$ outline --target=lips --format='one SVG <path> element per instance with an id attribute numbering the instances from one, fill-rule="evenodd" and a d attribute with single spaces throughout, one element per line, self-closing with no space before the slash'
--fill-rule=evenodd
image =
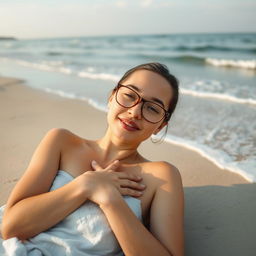
<path id="1" fill-rule="evenodd" d="M 129 131 L 131 131 L 140 130 L 136 123 L 128 119 L 122 118 L 118 118 L 121 123 L 123 127 L 124 128 Z"/>

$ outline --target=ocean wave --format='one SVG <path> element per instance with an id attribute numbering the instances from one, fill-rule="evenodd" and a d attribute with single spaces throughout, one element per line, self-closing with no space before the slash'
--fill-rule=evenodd
<path id="1" fill-rule="evenodd" d="M 247 181 L 252 182 L 256 182 L 256 173 L 255 162 L 251 160 L 247 160 L 239 162 L 232 162 L 232 161 L 228 155 L 224 152 L 220 150 L 215 150 L 205 145 L 203 145 L 193 141 L 187 140 L 171 135 L 167 135 L 165 139 L 166 142 L 175 144 L 189 149 L 197 152 L 202 156 L 212 162 L 221 169 L 225 169 L 235 173 L 239 174 L 247 180 Z"/>
<path id="2" fill-rule="evenodd" d="M 95 54 L 92 50 L 91 52 L 89 51 L 84 51 L 86 50 L 75 48 L 77 49 L 71 50 L 73 49 L 58 51 L 49 51 L 45 52 L 45 55 L 48 56 L 53 56 L 51 57 L 60 56 L 83 56 L 83 57 L 87 56 L 87 57 L 95 55 Z"/>
<path id="3" fill-rule="evenodd" d="M 78 98 L 75 93 L 71 93 L 65 92 L 61 90 L 53 89 L 47 87 L 43 89 L 45 91 L 49 93 L 55 94 L 62 97 L 71 99 L 75 99 Z"/>
<path id="4" fill-rule="evenodd" d="M 96 101 L 93 99 L 87 99 L 87 102 L 92 106 L 97 109 L 101 111 L 106 112 L 108 111 L 108 109 L 106 105 L 100 104 Z"/>
<path id="5" fill-rule="evenodd" d="M 57 56 L 65 54 L 64 53 L 52 51 L 48 51 L 50 52 L 46 52 L 46 55 L 51 56 Z"/>
<path id="6" fill-rule="evenodd" d="M 208 146 L 202 144 L 198 142 L 187 139 L 182 138 L 168 134 L 165 139 L 165 142 L 170 143 L 181 146 L 194 151 L 198 153 L 203 157 L 207 159 L 213 163 L 221 169 L 225 169 L 240 175 L 250 182 L 256 182 L 256 177 L 255 162 L 249 159 L 243 161 L 237 162 L 232 161 L 231 157 L 225 152 L 220 149 L 213 149 Z M 101 111 L 105 112 L 107 111 L 107 107 L 101 104 L 95 100 L 90 98 L 82 97 L 75 94 L 49 88 L 45 88 L 44 90 L 50 93 L 53 93 L 65 98 L 78 99 L 85 101 L 93 107 Z M 152 136 L 159 139 L 160 135 L 158 136 Z"/>
<path id="7" fill-rule="evenodd" d="M 106 80 L 117 81 L 121 78 L 119 76 L 111 74 L 105 73 L 93 73 L 82 71 L 80 73 L 79 71 L 77 75 L 80 77 L 84 77 L 92 79 L 99 79 Z"/>
<path id="8" fill-rule="evenodd" d="M 14 44 L 15 43 L 9 42 L 5 42 L 3 45 L 1 42 L 1 46 L 3 46 L 5 48 L 10 49 L 8 48 L 13 48 Z"/>
<path id="9" fill-rule="evenodd" d="M 82 42 L 81 41 L 80 39 L 73 39 L 68 42 L 68 43 L 72 45 L 78 45 Z"/>
<path id="10" fill-rule="evenodd" d="M 170 59 L 183 62 L 192 63 L 197 64 L 195 63 L 199 64 L 203 64 L 205 62 L 205 58 L 204 57 L 189 55 L 180 55 L 182 56 L 178 56 L 170 57 Z"/>
<path id="11" fill-rule="evenodd" d="M 138 54 L 134 54 L 134 56 L 133 57 L 130 53 L 128 56 L 130 57 L 143 58 L 149 60 L 156 60 L 160 59 L 166 61 L 170 61 L 183 62 L 197 64 L 204 64 L 205 62 L 205 58 L 200 56 L 190 55 L 175 55 L 171 56 L 161 55 L 145 54 L 142 53 Z"/>
<path id="12" fill-rule="evenodd" d="M 213 149 L 208 146 L 202 144 L 198 142 L 187 139 L 182 138 L 168 134 L 165 139 L 165 142 L 170 143 L 181 146 L 194 151 L 198 153 L 203 157 L 207 159 L 213 163 L 221 169 L 225 169 L 238 174 L 245 178 L 248 182 L 256 182 L 256 177 L 255 162 L 249 159 L 243 161 L 237 162 L 232 161 L 231 157 L 225 152 L 220 149 Z M 54 89 L 48 88 L 43 89 L 49 93 L 53 93 L 65 98 L 76 99 L 82 100 L 87 102 L 88 104 L 97 109 L 104 112 L 107 112 L 107 106 L 101 104 L 94 99 L 76 95 L 76 94 Z M 152 136 L 159 139 L 160 134 L 159 136 Z"/>
<path id="13" fill-rule="evenodd" d="M 29 67 L 46 71 L 57 72 L 65 73 L 67 74 L 71 74 L 72 72 L 72 70 L 64 66 L 62 66 L 62 62 L 55 62 L 57 61 L 47 62 L 37 63 L 29 62 L 21 60 L 15 60 L 17 64 L 27 67 Z"/>
<path id="14" fill-rule="evenodd" d="M 108 110 L 106 105 L 98 103 L 97 101 L 91 98 L 87 98 L 83 96 L 79 96 L 74 93 L 66 92 L 62 90 L 52 89 L 47 87 L 42 90 L 46 91 L 48 93 L 55 94 L 64 98 L 75 99 L 77 99 L 85 101 L 90 105 L 95 108 L 101 111 L 106 112 Z"/>
<path id="15" fill-rule="evenodd" d="M 233 46 L 211 45 L 210 44 L 206 45 L 199 45 L 201 44 L 193 45 L 167 45 L 169 44 L 159 46 L 155 44 L 148 44 L 144 43 L 143 45 L 141 44 L 133 43 L 135 44 L 128 43 L 127 44 L 123 45 L 125 44 L 119 45 L 127 49 L 131 49 L 140 51 L 147 50 L 152 50 L 160 52 L 171 52 L 175 51 L 182 52 L 195 52 L 199 53 L 216 52 L 232 52 L 237 53 L 252 54 L 256 54 L 256 47 L 252 46 L 236 46 L 238 47 Z"/>
<path id="16" fill-rule="evenodd" d="M 101 72 L 97 73 L 94 67 L 87 67 L 86 70 L 80 71 L 74 73 L 69 69 L 61 65 L 64 64 L 60 61 L 49 61 L 41 64 L 24 62 L 20 61 L 21 64 L 27 66 L 43 70 L 50 71 L 55 71 L 63 73 L 76 75 L 79 77 L 84 78 L 105 80 L 109 80 L 115 82 L 117 82 L 120 78 L 121 77 L 115 74 Z M 256 100 L 251 98 L 241 98 L 231 95 L 223 93 L 208 92 L 194 89 L 189 89 L 181 88 L 180 90 L 182 94 L 191 95 L 195 97 L 208 98 L 210 98 L 228 101 L 241 104 L 245 104 L 256 105 Z"/>
<path id="17" fill-rule="evenodd" d="M 211 45 L 193 46 L 189 46 L 181 45 L 183 46 L 178 46 L 174 48 L 174 50 L 181 51 L 187 51 L 206 52 L 210 52 L 215 51 L 228 52 L 232 51 L 236 52 L 251 53 L 256 53 L 256 48 L 254 47 L 235 47 L 227 46 Z"/>
<path id="18" fill-rule="evenodd" d="M 224 67 L 232 67 L 239 68 L 256 70 L 256 60 L 237 60 L 221 59 L 209 58 L 200 56 L 192 55 L 186 55 L 166 56 L 157 55 L 143 54 L 141 53 L 134 56 L 139 57 L 149 60 L 156 60 L 160 59 L 166 61 L 172 61 L 185 63 L 201 65 L 208 64 L 215 66 Z"/>
<path id="19" fill-rule="evenodd" d="M 249 98 L 249 99 L 235 97 L 235 96 L 224 94 L 207 92 L 191 90 L 182 88 L 181 87 L 180 91 L 182 94 L 191 95 L 195 97 L 208 98 L 218 99 L 221 100 L 230 101 L 235 103 L 244 104 L 256 105 L 256 100 L 254 99 Z"/>
<path id="20" fill-rule="evenodd" d="M 45 61 L 41 63 L 33 63 L 25 61 L 19 60 L 15 61 L 22 66 L 31 67 L 37 69 L 53 72 L 61 72 L 61 73 L 77 75 L 78 77 L 94 79 L 109 80 L 117 82 L 120 77 L 116 75 L 107 73 L 92 73 L 93 70 L 94 72 L 94 67 L 88 67 L 86 71 L 75 72 L 71 70 L 71 69 L 64 66 L 63 65 L 64 63 L 60 61 Z"/>
<path id="21" fill-rule="evenodd" d="M 102 73 L 96 73 L 94 67 L 87 67 L 85 70 L 81 71 L 75 71 L 65 66 L 63 61 L 44 61 L 40 63 L 32 62 L 16 59 L 12 59 L 10 60 L 13 61 L 22 66 L 51 72 L 57 72 L 64 73 L 68 75 L 72 74 L 78 76 L 78 77 L 94 79 L 106 80 L 110 80 L 116 82 L 120 79 L 120 76 L 114 74 L 106 73 L 100 72 Z M 10 59 L 1 57 L 0 60 L 7 61 L 9 61 Z"/>
<path id="22" fill-rule="evenodd" d="M 231 67 L 247 69 L 251 69 L 256 70 L 256 60 L 232 60 L 222 59 L 206 58 L 206 63 L 214 66 L 223 67 Z"/>

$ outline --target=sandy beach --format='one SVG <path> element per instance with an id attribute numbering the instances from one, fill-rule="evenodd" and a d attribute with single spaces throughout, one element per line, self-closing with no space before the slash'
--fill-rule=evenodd
<path id="1" fill-rule="evenodd" d="M 250 183 L 240 176 L 229 171 L 220 169 L 208 160 L 204 158 L 197 153 L 176 145 L 164 143 L 155 145 L 150 140 L 141 145 L 140 152 L 146 157 L 152 160 L 165 160 L 175 165 L 181 171 L 185 194 L 185 221 L 186 255 L 200 256 L 205 255 L 255 255 L 256 245 L 254 241 L 256 234 L 256 226 L 255 222 L 256 204 L 255 196 L 256 192 L 256 183 Z M 5 203 L 12 188 L 25 170 L 36 147 L 47 131 L 55 127 L 65 128 L 82 137 L 93 139 L 99 138 L 104 132 L 106 128 L 105 114 L 89 106 L 85 101 L 68 99 L 27 87 L 24 81 L 16 79 L 0 77 L 0 152 L 1 179 L 0 200 L 1 206 Z"/>

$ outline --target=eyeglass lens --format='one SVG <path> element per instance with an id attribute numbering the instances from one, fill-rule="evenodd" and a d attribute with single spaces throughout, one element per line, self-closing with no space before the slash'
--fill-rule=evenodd
<path id="1" fill-rule="evenodd" d="M 142 113 L 143 117 L 148 121 L 154 123 L 156 123 L 163 119 L 164 115 L 165 117 L 165 112 L 163 108 L 153 102 L 147 101 L 143 103 Z M 116 98 L 117 102 L 122 106 L 128 108 L 135 106 L 139 101 L 140 100 L 140 96 L 135 92 L 131 89 L 127 87 L 121 86 L 118 90 Z"/>

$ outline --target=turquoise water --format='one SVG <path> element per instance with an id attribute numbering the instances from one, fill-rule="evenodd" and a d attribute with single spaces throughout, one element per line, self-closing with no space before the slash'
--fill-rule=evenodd
<path id="1" fill-rule="evenodd" d="M 44 39 L 9 41 L 0 41 L 0 75 L 19 77 L 27 80 L 30 86 L 66 97 L 81 98 L 87 101 L 95 107 L 102 110 L 106 110 L 106 99 L 109 92 L 125 71 L 134 66 L 142 63 L 156 61 L 166 64 L 173 74 L 177 76 L 180 81 L 181 95 L 177 110 L 173 117 L 166 140 L 187 146 L 199 152 L 220 166 L 241 174 L 250 181 L 256 181 L 256 34 L 180 34 L 178 35 L 154 35 L 87 37 Z"/>

